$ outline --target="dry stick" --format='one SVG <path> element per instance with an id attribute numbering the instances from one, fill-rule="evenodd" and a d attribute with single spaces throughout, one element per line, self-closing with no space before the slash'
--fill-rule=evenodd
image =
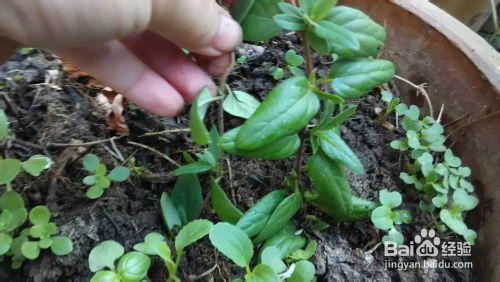
<path id="1" fill-rule="evenodd" d="M 128 141 L 128 144 L 146 149 L 160 156 L 165 159 L 169 162 L 178 167 L 182 166 L 167 155 L 153 148 L 143 144 L 131 141 Z"/>
<path id="2" fill-rule="evenodd" d="M 447 135 L 446 138 L 447 139 L 452 135 L 461 130 L 479 122 L 489 118 L 500 113 L 500 110 L 489 114 L 481 118 L 475 120 L 469 123 L 454 130 Z"/>
<path id="3" fill-rule="evenodd" d="M 158 135 L 162 135 L 168 133 L 179 133 L 188 132 L 191 130 L 188 128 L 181 128 L 179 129 L 172 129 L 155 132 L 146 133 L 142 135 L 138 136 L 141 137 L 154 136 Z"/>
<path id="4" fill-rule="evenodd" d="M 91 146 L 104 143 L 109 142 L 120 139 L 126 137 L 124 136 L 121 136 L 117 137 L 112 137 L 107 139 L 81 143 L 66 143 L 48 142 L 46 145 L 46 147 L 69 147 L 76 146 L 74 147 L 83 146 Z"/>
<path id="5" fill-rule="evenodd" d="M 192 280 L 198 280 L 212 273 L 218 266 L 217 262 L 214 266 L 201 274 L 192 278 Z"/>
<path id="6" fill-rule="evenodd" d="M 419 93 L 422 94 L 424 96 L 429 107 L 430 116 L 434 118 L 434 116 L 433 107 L 429 96 L 424 87 L 424 85 L 417 85 L 406 79 L 397 75 L 394 75 L 394 77 L 408 84 L 416 89 L 417 89 L 417 96 Z"/>

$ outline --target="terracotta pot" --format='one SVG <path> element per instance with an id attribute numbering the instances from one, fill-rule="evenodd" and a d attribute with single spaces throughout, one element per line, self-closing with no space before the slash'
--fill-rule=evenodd
<path id="1" fill-rule="evenodd" d="M 472 170 L 472 180 L 480 199 L 480 204 L 473 213 L 468 215 L 468 224 L 479 232 L 477 243 L 473 248 L 474 274 L 478 280 L 500 281 L 500 267 L 497 267 L 500 259 L 500 100 L 500 55 L 481 38 L 457 20 L 429 2 L 421 0 L 345 0 L 340 3 L 357 8 L 368 14 L 387 28 L 388 38 L 382 56 L 395 62 L 399 75 L 417 84 L 427 83 L 427 90 L 436 113 L 444 105 L 443 124 L 455 121 L 452 126 L 447 127 L 447 134 L 453 133 L 450 137 L 454 150 Z M 421 96 L 417 98 L 415 89 L 401 82 L 395 81 L 400 93 L 407 102 L 428 108 Z"/>

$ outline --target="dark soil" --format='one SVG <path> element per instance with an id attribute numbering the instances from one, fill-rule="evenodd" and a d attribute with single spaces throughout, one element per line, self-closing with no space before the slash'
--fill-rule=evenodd
<path id="1" fill-rule="evenodd" d="M 155 117 L 132 105 L 127 106 L 126 114 L 131 133 L 130 137 L 115 140 L 116 147 L 126 159 L 134 156 L 138 165 L 147 167 L 146 177 L 134 177 L 125 183 L 115 184 L 98 200 L 90 200 L 85 197 L 85 188 L 81 181 L 85 175 L 80 159 L 87 152 L 98 154 L 109 167 L 121 163 L 106 150 L 113 148 L 110 142 L 87 146 L 66 146 L 58 143 L 70 143 L 76 140 L 87 142 L 110 138 L 105 119 L 99 116 L 93 98 L 98 90 L 87 88 L 84 81 L 75 81 L 63 77 L 58 91 L 43 84 L 47 69 L 61 70 L 61 61 L 39 50 L 28 56 L 16 55 L 5 65 L 0 68 L 0 84 L 5 85 L 4 98 L 0 100 L 0 107 L 6 109 L 11 122 L 11 131 L 16 137 L 3 151 L 5 155 L 25 159 L 35 153 L 49 154 L 56 165 L 52 170 L 35 180 L 30 177 L 19 177 L 14 186 L 15 190 L 22 192 L 29 207 L 45 203 L 51 209 L 61 234 L 69 235 L 73 239 L 74 251 L 69 255 L 59 258 L 45 251 L 36 261 L 27 261 L 19 271 L 10 271 L 8 258 L 0 266 L 0 279 L 7 281 L 88 281 L 91 276 L 87 263 L 88 254 L 95 245 L 104 240 L 116 240 L 129 249 L 151 231 L 165 232 L 159 210 L 159 198 L 161 193 L 172 188 L 175 179 L 168 174 L 176 167 L 163 158 L 149 151 L 130 145 L 126 141 L 134 141 L 154 148 L 182 163 L 182 152 L 196 149 L 187 133 L 167 133 L 145 137 L 145 133 L 188 127 L 186 114 L 174 119 Z M 313 260 L 316 266 L 318 281 L 413 280 L 471 280 L 471 272 L 454 270 L 384 270 L 383 247 L 376 248 L 381 236 L 370 222 L 334 224 L 322 232 L 314 231 L 304 214 L 318 214 L 314 208 L 305 207 L 296 221 L 297 228 L 303 228 L 310 238 L 318 240 L 319 246 Z M 405 187 L 398 177 L 401 170 L 401 156 L 386 145 L 398 134 L 383 129 L 377 121 L 375 108 L 381 106 L 378 95 L 374 93 L 351 103 L 359 104 L 357 113 L 342 129 L 343 137 L 360 157 L 367 172 L 363 175 L 348 173 L 352 189 L 357 196 L 374 200 L 382 188 L 401 191 L 411 191 L 411 187 Z M 242 210 L 246 210 L 257 200 L 280 185 L 295 164 L 293 159 L 276 162 L 251 160 L 230 156 L 233 191 L 225 181 L 224 188 Z M 238 66 L 228 79 L 232 88 L 249 92 L 262 98 L 276 83 L 267 72 L 272 65 L 283 65 L 284 51 L 298 47 L 295 37 L 285 36 L 262 46 L 244 45 L 237 52 L 248 57 L 246 63 Z M 220 254 L 204 239 L 201 243 L 189 248 L 183 260 L 180 273 L 183 280 L 191 280 L 217 265 L 203 280 L 227 281 L 243 273 Z M 403 231 L 408 242 L 430 220 L 417 214 L 414 224 L 405 227 Z M 167 271 L 156 258 L 149 272 L 151 281 L 163 281 Z M 329 58 L 314 57 L 315 65 L 321 74 L 327 73 Z M 210 207 L 203 209 L 201 217 L 217 221 Z M 405 193 L 406 208 L 417 211 L 417 204 Z M 238 119 L 228 117 L 225 123 L 228 129 L 242 122 Z M 208 189 L 207 179 L 201 178 L 206 193 Z M 209 113 L 210 119 L 215 120 L 215 113 Z"/>

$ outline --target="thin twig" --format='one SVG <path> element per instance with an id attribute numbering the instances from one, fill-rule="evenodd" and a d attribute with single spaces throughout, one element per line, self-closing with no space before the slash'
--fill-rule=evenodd
<path id="1" fill-rule="evenodd" d="M 443 113 L 444 111 L 444 109 L 445 107 L 443 103 L 441 106 L 441 108 L 436 121 L 439 123 L 441 122 Z"/>
<path id="2" fill-rule="evenodd" d="M 116 137 L 112 137 L 107 139 L 88 142 L 78 143 L 80 142 L 66 143 L 49 142 L 44 146 L 49 147 L 70 147 L 87 146 L 91 146 L 100 144 L 104 143 L 109 142 L 123 138 L 124 136 L 120 136 Z"/>
<path id="3" fill-rule="evenodd" d="M 146 149 L 160 156 L 169 162 L 178 167 L 182 166 L 181 165 L 167 155 L 159 151 L 158 150 L 143 144 L 131 141 L 128 141 L 128 144 Z"/>
<path id="4" fill-rule="evenodd" d="M 417 95 L 420 94 L 422 94 L 426 100 L 427 103 L 429 107 L 429 112 L 431 117 L 434 117 L 434 115 L 432 103 L 428 94 L 426 90 L 425 89 L 425 84 L 419 85 L 417 85 L 406 79 L 397 75 L 394 75 L 394 77 L 408 84 L 416 89 L 417 89 Z"/>
<path id="5" fill-rule="evenodd" d="M 192 280 L 198 280 L 212 273 L 218 266 L 217 262 L 213 267 L 199 275 L 192 278 Z"/>
<path id="6" fill-rule="evenodd" d="M 140 137 L 144 137 L 151 136 L 161 135 L 169 133 L 181 133 L 188 132 L 191 130 L 188 128 L 182 128 L 180 129 L 172 129 L 155 132 L 146 133 L 142 135 L 138 136 Z"/>
<path id="7" fill-rule="evenodd" d="M 452 135 L 461 130 L 479 122 L 489 118 L 500 113 L 500 110 L 489 114 L 481 118 L 475 120 L 469 123 L 454 130 L 447 135 L 446 138 L 447 139 Z"/>

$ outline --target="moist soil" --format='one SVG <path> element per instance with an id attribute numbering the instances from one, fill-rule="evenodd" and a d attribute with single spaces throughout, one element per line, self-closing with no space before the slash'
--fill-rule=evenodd
<path id="1" fill-rule="evenodd" d="M 154 116 L 131 104 L 127 105 L 125 114 L 131 135 L 114 141 L 82 146 L 67 146 L 74 141 L 90 142 L 112 138 L 94 98 L 100 90 L 88 87 L 86 79 L 70 79 L 64 73 L 57 89 L 44 84 L 47 70 L 61 70 L 60 59 L 37 49 L 28 55 L 15 54 L 0 70 L 0 85 L 4 85 L 3 96 L 0 96 L 0 107 L 6 110 L 10 120 L 11 134 L 16 137 L 2 148 L 4 156 L 26 159 L 33 154 L 45 154 L 50 156 L 56 165 L 37 179 L 23 175 L 14 182 L 14 189 L 23 194 L 27 206 L 48 205 L 61 234 L 70 235 L 75 249 L 71 254 L 59 258 L 45 250 L 36 261 L 26 261 L 20 270 L 11 270 L 9 258 L 0 263 L 0 281 L 88 281 L 92 275 L 88 267 L 87 260 L 90 250 L 102 240 L 117 240 L 129 251 L 135 243 L 142 242 L 145 235 L 152 231 L 158 231 L 166 235 L 159 209 L 160 194 L 173 188 L 175 178 L 170 174 L 176 167 L 158 154 L 127 143 L 133 141 L 151 147 L 181 163 L 183 152 L 195 152 L 201 148 L 194 145 L 187 132 L 161 133 L 151 136 L 143 136 L 148 133 L 188 128 L 187 110 L 177 118 L 162 118 Z M 338 224 L 332 222 L 326 230 L 316 231 L 305 215 L 322 216 L 313 208 L 306 205 L 295 218 L 295 225 L 310 238 L 318 241 L 318 248 L 312 260 L 315 265 L 318 281 L 414 280 L 439 281 L 472 280 L 471 271 L 454 269 L 385 269 L 383 250 L 379 243 L 382 236 L 369 221 Z M 386 144 L 401 134 L 386 130 L 379 124 L 376 108 L 383 107 L 376 92 L 349 103 L 358 105 L 358 110 L 351 120 L 342 127 L 343 138 L 359 156 L 366 169 L 366 174 L 347 173 L 354 194 L 367 199 L 376 200 L 379 190 L 385 188 L 402 192 L 406 208 L 414 212 L 414 221 L 402 229 L 407 243 L 423 228 L 430 225 L 430 219 L 420 213 L 411 187 L 405 186 L 399 178 L 405 158 Z M 261 161 L 230 156 L 231 178 L 227 169 L 223 188 L 241 210 L 246 210 L 262 196 L 280 186 L 294 166 L 294 158 L 280 161 Z M 289 49 L 301 51 L 297 39 L 290 35 L 285 35 L 261 46 L 244 44 L 238 49 L 237 56 L 247 56 L 246 62 L 237 65 L 227 81 L 233 89 L 249 92 L 262 100 L 277 82 L 268 74 L 272 66 L 284 66 L 284 53 Z M 146 167 L 146 172 L 140 176 L 133 176 L 129 181 L 112 185 L 100 199 L 92 200 L 85 197 L 85 187 L 81 181 L 86 174 L 80 161 L 83 155 L 90 152 L 97 154 L 108 167 L 122 163 L 109 151 L 123 155 L 126 160 L 134 156 L 137 165 Z M 182 280 L 230 281 L 244 273 L 216 251 L 205 237 L 199 244 L 189 247 L 183 258 L 179 273 Z M 156 257 L 149 271 L 151 281 L 165 281 L 166 269 Z M 326 75 L 332 59 L 314 55 L 314 65 L 320 75 Z M 207 204 L 199 216 L 217 222 L 217 217 Z M 225 128 L 233 128 L 243 121 L 226 115 Z M 205 197 L 209 186 L 207 177 L 200 176 Z M 427 258 L 398 258 L 407 261 L 422 261 Z M 216 114 L 214 109 L 208 116 L 211 121 L 215 121 Z M 310 185 L 304 178 L 304 185 Z M 312 150 L 307 145 L 306 152 Z"/>

